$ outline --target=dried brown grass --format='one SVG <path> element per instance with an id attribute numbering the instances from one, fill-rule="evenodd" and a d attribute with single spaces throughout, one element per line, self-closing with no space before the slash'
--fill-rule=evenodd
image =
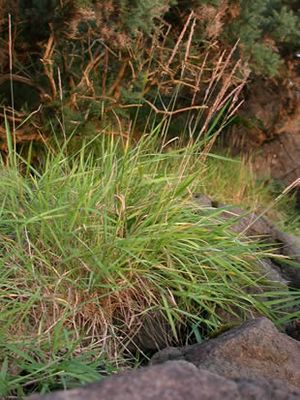
<path id="1" fill-rule="evenodd" d="M 162 21 L 152 36 L 151 40 L 140 34 L 134 39 L 124 38 L 119 26 L 111 29 L 107 19 L 112 15 L 116 15 L 116 5 L 111 2 L 106 3 L 104 7 L 94 10 L 83 9 L 73 10 L 63 36 L 60 39 L 52 29 L 48 38 L 42 45 L 41 62 L 43 66 L 43 74 L 49 84 L 43 87 L 35 83 L 34 77 L 28 77 L 17 71 L 10 75 L 12 83 L 22 82 L 35 88 L 40 96 L 40 112 L 27 120 L 25 126 L 30 134 L 16 132 L 16 142 L 32 141 L 40 137 L 44 126 L 38 126 L 38 120 L 42 120 L 43 106 L 59 101 L 65 107 L 76 113 L 83 113 L 85 122 L 93 120 L 88 103 L 101 109 L 104 125 L 109 119 L 117 126 L 129 124 L 124 119 L 124 110 L 135 108 L 148 107 L 156 114 L 170 119 L 178 115 L 186 115 L 190 127 L 196 122 L 202 126 L 194 134 L 202 136 L 206 132 L 212 120 L 228 100 L 230 104 L 226 119 L 230 118 L 240 106 L 238 97 L 246 82 L 249 72 L 235 56 L 236 46 L 228 51 L 222 50 L 217 38 L 222 27 L 222 23 L 228 12 L 228 1 L 222 1 L 218 9 L 203 6 L 187 16 L 182 28 L 177 34 L 171 26 Z M 204 20 L 208 22 L 207 33 L 208 42 L 205 47 L 195 43 L 195 33 Z M 99 42 L 92 29 L 82 36 L 78 30 L 79 23 L 95 20 L 101 33 Z M 140 101 L 127 101 L 128 94 L 141 76 L 144 82 L 140 89 Z M 86 53 L 87 57 L 83 57 L 78 53 L 61 53 L 61 47 L 66 37 L 69 42 Z M 78 63 L 78 57 L 82 57 L 79 75 L 71 66 Z M 167 100 L 163 102 L 156 99 L 154 93 L 158 93 Z M 10 40 L 11 55 L 14 51 L 14 41 Z M 6 147 L 4 135 L 2 135 L 2 148 Z M 101 82 L 99 88 L 99 71 L 102 71 Z M 63 60 L 63 65 L 56 64 L 58 59 Z M 66 94 L 64 100 L 61 96 L 63 89 Z M 19 112 L 12 107 L 14 114 Z M 122 130 L 126 137 L 129 133 Z M 64 88 L 60 86 L 64 80 Z M 99 126 L 98 119 L 95 124 Z"/>

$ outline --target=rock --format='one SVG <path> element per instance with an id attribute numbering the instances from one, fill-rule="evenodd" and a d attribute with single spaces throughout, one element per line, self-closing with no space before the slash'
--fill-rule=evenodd
<path id="1" fill-rule="evenodd" d="M 295 288 L 300 288 L 300 240 L 299 238 L 281 231 L 273 224 L 265 218 L 255 214 L 256 213 L 247 213 L 243 210 L 237 207 L 222 212 L 221 217 L 227 219 L 237 217 L 238 221 L 229 228 L 236 233 L 244 235 L 251 238 L 272 244 L 277 247 L 276 254 L 285 256 L 288 259 L 282 258 L 274 258 L 273 260 L 267 259 L 266 262 L 268 265 L 268 274 L 269 279 L 284 282 Z M 289 263 L 287 259 L 291 260 L 293 264 Z M 277 274 L 281 275 L 280 280 Z"/>
<path id="2" fill-rule="evenodd" d="M 203 209 L 208 208 L 220 209 L 219 218 L 229 221 L 229 229 L 236 233 L 259 241 L 273 245 L 277 248 L 276 254 L 286 256 L 281 258 L 266 259 L 261 263 L 262 272 L 265 272 L 268 279 L 295 288 L 300 288 L 300 240 L 299 238 L 281 231 L 266 218 L 255 213 L 246 211 L 239 207 L 227 206 L 216 201 L 205 195 L 199 193 L 193 196 L 195 203 Z M 293 261 L 292 265 L 288 260 Z"/>
<path id="3" fill-rule="evenodd" d="M 193 199 L 200 207 L 205 208 L 210 208 L 214 207 L 213 204 L 212 199 L 208 196 L 201 193 L 197 193 L 193 195 Z"/>
<path id="4" fill-rule="evenodd" d="M 36 395 L 29 398 L 33 400 L 148 400 L 263 400 L 293 400 L 300 399 L 300 390 L 294 389 L 289 389 L 286 385 L 281 382 L 274 381 L 267 381 L 263 379 L 251 380 L 253 379 L 236 379 L 238 380 L 227 379 L 204 369 L 198 369 L 192 364 L 185 361 L 173 361 L 163 364 L 141 369 L 136 371 L 121 374 L 105 379 L 101 382 L 77 389 L 63 392 L 58 392 L 43 396 Z"/>
<path id="5" fill-rule="evenodd" d="M 273 225 L 265 218 L 261 217 L 254 213 L 250 213 L 238 207 L 227 207 L 227 210 L 225 210 L 219 215 L 225 219 L 232 219 L 236 218 L 238 220 L 229 228 L 234 232 L 240 234 L 244 234 L 245 236 L 257 238 L 268 238 L 272 237 L 273 229 Z"/>
<path id="6" fill-rule="evenodd" d="M 258 400 L 273 399 L 280 400 L 278 399 L 287 400 L 294 400 L 299 399 L 299 389 L 288 389 L 285 384 L 280 381 L 272 380 L 269 381 L 265 379 L 261 378 L 256 378 L 255 380 L 247 379 L 238 379 L 234 381 L 238 384 L 238 388 L 241 399 Z"/>
<path id="7" fill-rule="evenodd" d="M 288 286 L 287 288 L 289 282 L 282 276 L 280 267 L 271 260 L 268 258 L 260 260 L 259 266 L 263 275 L 268 280 L 273 282 L 277 282 L 279 287 L 280 285 L 283 290 L 288 290 Z"/>
<path id="8" fill-rule="evenodd" d="M 280 259 L 273 259 L 279 267 L 282 276 L 289 282 L 289 286 L 296 288 L 300 288 L 300 239 L 294 236 L 283 232 L 275 228 L 273 235 L 274 239 L 280 244 L 279 253 L 289 258 L 293 263 L 292 265 L 286 260 L 284 258 Z"/>
<path id="9" fill-rule="evenodd" d="M 232 225 L 230 225 L 230 229 L 234 232 L 243 234 L 247 236 L 260 237 L 271 237 L 273 234 L 274 225 L 272 224 L 266 219 L 254 213 L 247 212 L 247 211 L 239 207 L 233 206 L 228 206 L 224 204 L 218 202 L 212 199 L 208 196 L 200 193 L 198 193 L 193 196 L 194 203 L 203 208 L 219 208 L 221 212 L 220 211 L 219 218 L 226 220 L 232 220 Z"/>
<path id="10" fill-rule="evenodd" d="M 300 267 L 300 238 L 292 235 L 290 235 L 277 229 L 275 229 L 273 234 L 274 238 L 279 242 L 282 244 L 281 251 L 282 254 L 285 255 L 298 262 Z"/>
<path id="11" fill-rule="evenodd" d="M 237 207 L 233 207 L 228 210 L 223 211 L 220 215 L 222 218 L 227 219 L 236 217 L 239 219 L 229 228 L 234 232 L 258 240 L 272 244 L 277 247 L 277 254 L 284 256 L 288 258 L 274 258 L 273 260 L 267 259 L 268 267 L 268 272 L 267 274 L 270 280 L 274 280 L 283 282 L 285 281 L 291 287 L 300 288 L 300 240 L 299 238 L 281 231 L 273 224 L 265 218 L 254 213 L 247 213 L 243 210 Z M 278 279 L 278 272 L 281 276 L 281 279 Z M 289 263 L 288 259 L 292 261 L 294 264 Z"/>
<path id="12" fill-rule="evenodd" d="M 161 364 L 168 361 L 177 360 L 184 360 L 184 353 L 182 348 L 169 346 L 171 347 L 166 347 L 165 349 L 161 350 L 154 354 L 154 355 L 151 359 L 151 365 Z"/>
<path id="13" fill-rule="evenodd" d="M 152 360 L 152 365 L 138 370 L 121 373 L 104 379 L 102 381 L 73 390 L 56 392 L 44 396 L 36 395 L 32 396 L 27 400 L 77 400 L 81 399 L 90 400 L 255 400 L 293 400 L 300 399 L 300 343 L 277 330 L 271 321 L 264 318 L 249 321 L 241 326 L 204 343 L 185 347 L 180 349 L 170 348 L 156 354 Z"/>
<path id="14" fill-rule="evenodd" d="M 59 392 L 44 396 L 31 396 L 31 400 L 104 400 L 214 400 L 228 400 L 241 399 L 238 392 L 238 385 L 234 382 L 213 374 L 208 371 L 203 371 L 199 370 L 193 365 L 184 361 L 177 361 L 155 366 L 117 375 L 106 379 L 96 384 L 89 385 L 84 388 L 77 389 L 64 392 Z"/>
<path id="15" fill-rule="evenodd" d="M 272 322 L 265 318 L 258 318 L 244 323 L 241 327 L 233 329 L 221 335 L 215 339 L 209 340 L 203 343 L 185 347 L 181 349 L 180 357 L 198 367 L 230 379 L 262 379 L 271 380 L 276 379 L 284 382 L 292 388 L 296 387 L 300 388 L 300 343 L 286 335 L 278 331 Z M 154 359 L 156 363 L 160 361 L 158 354 Z"/>

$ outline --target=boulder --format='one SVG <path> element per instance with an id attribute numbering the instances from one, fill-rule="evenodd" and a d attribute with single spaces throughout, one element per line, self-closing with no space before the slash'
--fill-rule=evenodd
<path id="1" fill-rule="evenodd" d="M 106 379 L 96 384 L 92 384 L 83 388 L 62 392 L 53 393 L 45 396 L 32 396 L 30 400 L 140 400 L 228 400 L 241 399 L 238 392 L 238 385 L 232 381 L 226 379 L 206 371 L 198 370 L 193 364 L 183 361 L 177 361 L 155 366 L 117 375 Z"/>
<path id="2" fill-rule="evenodd" d="M 36 395 L 31 396 L 28 400 L 163 400 L 300 400 L 300 343 L 277 330 L 273 323 L 265 318 L 259 318 L 246 322 L 241 326 L 203 343 L 181 348 L 168 348 L 156 354 L 153 358 L 150 366 L 137 370 L 124 372 L 104 379 L 99 382 L 68 391 L 59 391 L 44 396 Z"/>
<path id="3" fill-rule="evenodd" d="M 273 236 L 279 245 L 279 253 L 288 258 L 288 260 L 283 258 L 281 259 L 273 259 L 280 268 L 280 272 L 284 279 L 286 279 L 291 287 L 300 288 L 300 238 L 288 234 L 277 229 L 274 229 Z M 291 260 L 292 264 L 288 261 Z"/>
<path id="4" fill-rule="evenodd" d="M 213 373 L 220 375 L 229 379 L 242 380 L 253 380 L 262 379 L 270 381 L 275 379 L 292 388 L 300 388 L 300 342 L 297 341 L 283 333 L 279 332 L 272 322 L 263 317 L 248 321 L 241 326 L 225 333 L 214 339 L 211 339 L 203 343 L 182 348 L 180 353 L 177 357 L 173 354 L 173 359 L 179 358 L 189 362 L 202 369 L 206 369 Z M 157 353 L 152 360 L 152 365 L 161 362 L 160 353 Z M 165 354 L 162 354 L 162 360 L 165 360 Z"/>
<path id="5" fill-rule="evenodd" d="M 263 400 L 300 400 L 300 390 L 296 389 L 290 389 L 284 384 L 275 380 L 269 381 L 262 379 L 252 380 L 254 379 L 227 379 L 204 369 L 198 369 L 192 364 L 185 361 L 172 361 L 164 364 L 141 369 L 139 370 L 121 374 L 105 379 L 99 383 L 88 385 L 85 387 L 68 391 L 55 392 L 45 396 L 34 395 L 29 399 L 34 400 L 149 400 Z"/>
<path id="6" fill-rule="evenodd" d="M 219 207 L 225 208 L 220 215 L 224 220 L 230 219 L 237 220 L 229 227 L 232 231 L 238 234 L 242 234 L 249 237 L 259 238 L 264 239 L 268 238 L 272 238 L 274 226 L 265 218 L 256 214 L 252 212 L 248 212 L 242 209 L 242 208 L 230 206 L 230 207 L 220 204 Z"/>
<path id="7" fill-rule="evenodd" d="M 196 193 L 193 197 L 195 205 L 199 207 L 200 211 L 207 209 L 207 208 L 220 209 L 219 219 L 228 220 L 230 229 L 237 234 L 265 243 L 276 246 L 276 254 L 283 257 L 277 257 L 272 259 L 268 258 L 261 264 L 262 272 L 266 272 L 267 279 L 279 282 L 284 285 L 287 284 L 291 287 L 300 288 L 300 238 L 281 231 L 271 222 L 267 218 L 252 212 L 248 212 L 239 207 L 228 206 L 220 203 L 200 193 Z"/>

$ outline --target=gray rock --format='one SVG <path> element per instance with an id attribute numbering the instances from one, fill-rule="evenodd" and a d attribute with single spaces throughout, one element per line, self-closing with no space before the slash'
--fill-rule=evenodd
<path id="1" fill-rule="evenodd" d="M 233 232 L 240 234 L 244 234 L 245 236 L 257 238 L 271 238 L 273 234 L 274 225 L 267 220 L 267 219 L 252 212 L 248 212 L 238 207 L 236 207 L 221 205 L 224 207 L 224 211 L 219 215 L 224 219 L 238 219 L 230 228 Z"/>
<path id="2" fill-rule="evenodd" d="M 229 225 L 229 229 L 243 237 L 243 236 L 274 245 L 277 249 L 275 254 L 287 257 L 279 258 L 272 260 L 266 259 L 262 266 L 263 271 L 265 271 L 268 279 L 285 284 L 295 288 L 300 288 L 300 238 L 293 236 L 281 231 L 272 223 L 267 218 L 252 212 L 248 212 L 239 207 L 227 206 L 216 201 L 205 195 L 199 193 L 194 196 L 194 201 L 201 209 L 210 208 L 220 209 L 219 219 L 228 220 Z M 286 260 L 291 260 L 293 265 Z"/>
<path id="3" fill-rule="evenodd" d="M 283 232 L 275 228 L 273 236 L 275 240 L 279 243 L 279 250 L 280 254 L 284 255 L 294 263 L 292 265 L 283 259 L 275 259 L 275 261 L 278 265 L 280 269 L 282 275 L 287 281 L 288 279 L 290 287 L 300 288 L 300 238 Z"/>
<path id="4" fill-rule="evenodd" d="M 273 244 L 277 247 L 277 254 L 287 257 L 287 259 L 279 257 L 268 263 L 269 264 L 269 268 L 268 276 L 270 280 L 277 276 L 276 281 L 286 281 L 290 287 L 300 288 L 300 239 L 297 237 L 281 231 L 274 225 L 265 218 L 259 216 L 254 213 L 243 214 L 243 210 L 235 207 L 230 209 L 230 211 L 224 211 L 221 215 L 221 217 L 226 219 L 234 217 L 238 217 L 238 221 L 229 228 L 236 233 L 245 235 L 268 243 Z M 282 278 L 278 280 L 278 271 Z M 286 260 L 288 259 L 292 261 L 292 265 Z M 278 267 L 280 268 L 275 268 L 274 262 Z"/>
<path id="5" fill-rule="evenodd" d="M 277 282 L 279 287 L 283 289 L 287 290 L 289 282 L 288 280 L 283 277 L 281 271 L 280 267 L 268 258 L 260 260 L 258 267 L 259 266 L 261 270 L 261 272 L 266 279 L 273 282 Z"/>
<path id="6" fill-rule="evenodd" d="M 33 395 L 30 400 L 77 400 L 81 399 L 90 400 L 293 400 L 300 399 L 300 343 L 279 332 L 271 322 L 265 318 L 260 318 L 248 322 L 216 338 L 200 344 L 184 347 L 180 349 L 170 348 L 158 353 L 153 359 L 151 366 L 138 370 L 121 373 L 104 379 L 100 382 L 77 389 L 52 393 L 45 396 Z"/>
<path id="7" fill-rule="evenodd" d="M 177 361 L 142 369 L 127 373 L 120 374 L 106 379 L 96 384 L 89 385 L 83 388 L 62 392 L 53 393 L 45 396 L 32 396 L 31 400 L 123 400 L 228 400 L 241 399 L 238 390 L 238 385 L 234 382 L 213 374 L 208 371 L 200 371 L 193 365 L 184 361 Z"/>
<path id="8" fill-rule="evenodd" d="M 210 208 L 214 207 L 213 204 L 212 199 L 208 196 L 201 193 L 197 193 L 193 195 L 193 199 L 195 203 L 199 206 L 203 208 Z"/>
<path id="9" fill-rule="evenodd" d="M 212 199 L 208 196 L 200 193 L 198 193 L 193 196 L 194 203 L 198 206 L 203 209 L 208 208 L 220 209 L 219 218 L 226 220 L 232 220 L 232 225 L 230 225 L 230 229 L 236 233 L 240 233 L 246 236 L 261 237 L 271 237 L 273 233 L 274 225 L 272 224 L 266 219 L 254 213 L 248 212 L 243 209 L 239 207 L 233 206 L 229 206 L 218 202 Z"/>
<path id="10" fill-rule="evenodd" d="M 239 392 L 241 399 L 262 400 L 268 399 L 285 400 L 294 400 L 299 399 L 300 389 L 288 389 L 285 384 L 280 381 L 274 380 L 268 380 L 261 378 L 256 378 L 255 380 L 251 379 L 236 379 L 235 382 L 237 383 Z"/>
<path id="11" fill-rule="evenodd" d="M 149 400 L 268 400 L 293 400 L 300 399 L 300 390 L 294 389 L 289 389 L 286 385 L 276 381 L 267 381 L 263 379 L 254 380 L 248 379 L 236 379 L 238 380 L 227 379 L 204 369 L 198 369 L 192 364 L 185 361 L 173 361 L 158 365 L 127 373 L 120 374 L 106 379 L 96 384 L 92 384 L 82 388 L 63 392 L 57 392 L 44 396 L 35 395 L 29 399 L 34 400 Z"/>
<path id="12" fill-rule="evenodd" d="M 165 363 L 165 362 L 175 360 L 184 360 L 184 352 L 182 348 L 169 346 L 171 347 L 166 347 L 165 349 L 161 350 L 154 354 L 154 355 L 151 359 L 150 364 L 153 365 Z"/>
<path id="13" fill-rule="evenodd" d="M 181 351 L 181 357 L 187 361 L 192 363 L 199 368 L 203 368 L 222 376 L 233 379 L 253 379 L 264 378 L 268 380 L 276 379 L 286 383 L 292 387 L 300 387 L 300 342 L 297 341 L 278 331 L 272 322 L 265 318 L 258 318 L 244 323 L 241 327 L 233 329 L 219 336 L 218 338 L 209 340 L 203 343 L 185 347 Z"/>

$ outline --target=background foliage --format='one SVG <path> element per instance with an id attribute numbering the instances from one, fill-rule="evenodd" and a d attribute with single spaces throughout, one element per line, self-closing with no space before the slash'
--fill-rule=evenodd
<path id="1" fill-rule="evenodd" d="M 210 91 L 210 102 L 206 101 L 205 96 L 213 70 L 220 60 L 222 52 L 231 48 L 239 40 L 238 46 L 226 66 L 227 70 L 234 69 L 228 89 L 234 87 L 250 73 L 270 77 L 284 73 L 284 61 L 298 46 L 300 37 L 299 10 L 296 1 L 274 0 L 191 0 L 112 0 L 108 1 L 96 0 L 3 0 L 0 5 L 0 28 L 1 32 L 0 75 L 1 103 L 6 109 L 8 118 L 12 121 L 12 112 L 16 121 L 23 124 L 16 132 L 16 142 L 41 141 L 43 136 L 52 136 L 48 118 L 56 119 L 59 127 L 63 115 L 65 131 L 77 129 L 83 135 L 96 135 L 107 120 L 118 128 L 120 119 L 125 120 L 139 109 L 140 119 L 149 114 L 149 105 L 145 100 L 159 108 L 160 112 L 152 107 L 157 117 L 162 117 L 165 109 L 172 106 L 174 98 L 183 108 L 204 104 L 211 106 L 220 91 L 220 80 L 216 81 L 215 91 Z M 0 133 L 3 151 L 7 149 L 3 127 Z M 9 13 L 11 17 L 12 36 L 9 40 Z M 197 121 L 202 123 L 207 117 L 203 112 Z M 199 71 L 205 60 L 206 67 L 200 75 Z M 14 66 L 10 72 L 10 55 Z M 240 57 L 241 61 L 238 67 L 233 67 Z M 180 115 L 176 123 L 180 128 Z M 184 74 L 180 72 L 184 63 Z M 12 100 L 11 86 L 14 91 Z"/>

